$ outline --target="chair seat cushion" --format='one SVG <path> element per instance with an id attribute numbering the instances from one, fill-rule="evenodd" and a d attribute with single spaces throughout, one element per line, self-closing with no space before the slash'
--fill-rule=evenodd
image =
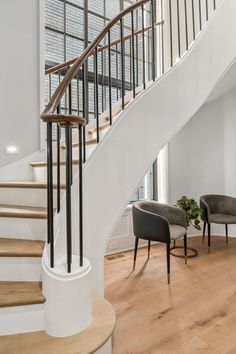
<path id="1" fill-rule="evenodd" d="M 171 240 L 176 240 L 181 238 L 185 236 L 187 230 L 183 227 L 178 225 L 172 224 L 169 225 L 170 230 L 170 234 Z"/>
<path id="2" fill-rule="evenodd" d="M 225 214 L 210 214 L 210 222 L 214 223 L 223 224 L 236 224 L 236 217 L 235 215 Z"/>

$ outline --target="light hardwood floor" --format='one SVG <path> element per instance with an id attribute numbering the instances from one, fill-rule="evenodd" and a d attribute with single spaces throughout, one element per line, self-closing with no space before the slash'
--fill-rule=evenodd
<path id="1" fill-rule="evenodd" d="M 171 256 L 171 285 L 167 286 L 165 245 L 157 244 L 152 246 L 150 259 L 147 263 L 147 248 L 138 250 L 136 270 L 132 273 L 132 266 L 133 252 L 123 253 L 115 257 L 106 257 L 105 262 L 105 296 L 113 305 L 117 314 L 117 323 L 113 340 L 113 354 L 135 354 L 170 353 L 174 354 L 211 353 L 236 354 L 236 238 L 230 238 L 227 245 L 224 237 L 212 237 L 212 245 L 211 254 L 207 253 L 207 243 L 202 244 L 200 237 L 188 238 L 188 245 L 198 249 L 199 256 L 188 260 L 187 267 L 182 259 Z"/>

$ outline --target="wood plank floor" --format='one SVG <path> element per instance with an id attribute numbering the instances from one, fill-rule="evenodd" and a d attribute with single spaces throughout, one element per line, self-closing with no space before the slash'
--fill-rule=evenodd
<path id="1" fill-rule="evenodd" d="M 132 264 L 133 252 L 128 252 L 112 257 L 105 257 L 105 296 L 113 305 L 117 314 L 117 323 L 113 340 L 113 354 L 136 354 L 169 353 L 176 354 L 209 353 L 232 354 L 236 352 L 236 238 L 230 238 L 227 245 L 224 237 L 212 237 L 212 245 L 211 254 L 207 253 L 207 244 L 202 244 L 200 237 L 188 238 L 189 247 L 197 248 L 200 256 L 188 260 L 188 265 L 186 266 L 183 259 L 171 257 L 171 285 L 167 286 L 165 246 L 158 244 L 152 246 L 150 259 L 147 263 L 147 248 L 139 249 L 137 259 L 136 270 L 132 273 Z"/>

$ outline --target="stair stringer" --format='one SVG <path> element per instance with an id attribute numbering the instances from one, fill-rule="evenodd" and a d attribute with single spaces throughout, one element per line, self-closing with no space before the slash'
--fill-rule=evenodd
<path id="1" fill-rule="evenodd" d="M 191 118 L 204 103 L 218 82 L 236 58 L 236 48 L 231 43 L 236 34 L 236 23 L 235 19 L 236 7 L 236 0 L 224 0 L 189 50 L 177 64 L 163 76 L 140 94 L 123 111 L 96 148 L 85 164 L 83 172 L 84 186 L 84 242 L 85 256 L 90 260 L 92 267 L 92 285 L 94 294 L 103 295 L 104 289 L 104 253 L 108 239 L 129 201 L 131 195 L 163 146 L 168 143 Z M 58 221 L 54 220 L 56 235 L 55 251 L 57 260 L 62 257 L 65 245 L 65 195 L 61 202 L 61 211 L 58 215 Z M 76 174 L 72 188 L 73 242 L 78 253 L 78 174 Z M 45 264 L 49 263 L 44 252 Z"/>

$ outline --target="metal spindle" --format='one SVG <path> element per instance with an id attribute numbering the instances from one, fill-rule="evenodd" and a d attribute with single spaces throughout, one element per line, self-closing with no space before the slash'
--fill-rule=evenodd
<path id="1" fill-rule="evenodd" d="M 143 57 L 142 55 L 143 65 L 143 87 L 145 90 L 146 86 L 146 77 L 145 68 L 146 70 L 145 65 L 145 42 L 144 25 L 145 25 L 144 22 L 144 7 L 143 4 L 141 8 L 142 10 L 142 51 Z"/>
<path id="2" fill-rule="evenodd" d="M 151 57 L 150 52 L 150 38 L 149 29 L 147 32 L 148 43 L 147 50 L 148 54 L 147 52 L 148 68 L 148 81 L 150 81 L 151 77 L 151 60 L 150 55 Z"/>
<path id="3" fill-rule="evenodd" d="M 170 26 L 170 56 L 171 68 L 173 65 L 173 41 L 172 26 L 172 11 L 171 0 L 169 0 L 169 10 Z"/>
<path id="4" fill-rule="evenodd" d="M 83 63 L 82 70 L 82 83 L 83 93 L 82 97 L 83 107 L 83 116 L 86 120 L 88 116 L 86 110 L 87 112 L 86 95 L 87 97 L 86 93 L 85 95 L 86 87 L 85 81 L 87 80 L 85 67 Z M 83 161 L 85 164 L 86 160 L 86 135 L 85 126 L 83 126 Z"/>
<path id="5" fill-rule="evenodd" d="M 136 40 L 135 44 L 136 44 L 135 48 L 136 52 L 135 54 L 136 62 L 136 86 L 139 86 L 139 48 L 138 39 L 138 35 L 136 35 Z M 138 31 L 139 26 L 138 17 L 138 8 L 136 11 L 136 30 Z"/>
<path id="6" fill-rule="evenodd" d="M 164 25 L 162 22 L 161 29 L 161 34 L 162 50 L 161 48 L 162 54 L 162 74 L 164 74 L 165 69 L 164 52 Z M 161 0 L 161 19 L 163 23 L 164 20 L 164 9 L 163 0 Z"/>
<path id="7" fill-rule="evenodd" d="M 187 7 L 186 0 L 184 0 L 185 17 L 185 25 L 186 41 L 186 49 L 187 51 L 189 47 L 188 34 L 188 22 Z"/>
<path id="8" fill-rule="evenodd" d="M 202 17 L 201 4 L 201 0 L 199 0 L 199 24 L 200 32 L 202 29 Z"/>
<path id="9" fill-rule="evenodd" d="M 136 87 L 135 80 L 135 51 L 134 34 L 134 14 L 132 10 L 131 15 L 131 33 L 132 35 L 131 40 L 132 58 L 132 85 L 133 93 L 133 97 L 134 99 L 136 94 L 135 87 Z"/>
<path id="10" fill-rule="evenodd" d="M 192 0 L 192 18 L 193 32 L 193 39 L 194 41 L 196 37 L 195 26 L 195 13 L 194 4 L 194 0 Z"/>
<path id="11" fill-rule="evenodd" d="M 99 143 L 99 113 L 98 96 L 98 56 L 97 47 L 95 48 L 94 57 L 94 66 L 95 70 L 94 75 L 95 75 L 94 79 L 95 91 L 95 111 L 96 127 L 97 143 Z"/>
<path id="12" fill-rule="evenodd" d="M 216 10 L 216 0 L 213 0 L 213 9 Z"/>
<path id="13" fill-rule="evenodd" d="M 78 129 L 79 131 L 79 177 L 79 234 L 80 254 L 80 266 L 83 266 L 83 174 L 82 151 L 81 147 L 82 141 L 82 127 L 80 124 Z"/>
<path id="14" fill-rule="evenodd" d="M 68 107 L 69 109 L 69 114 L 72 115 L 72 85 L 70 82 L 69 89 L 69 103 L 68 101 L 69 107 Z M 73 182 L 73 164 L 71 163 L 70 167 L 71 169 L 71 175 L 70 173 L 71 179 L 71 186 Z M 71 143 L 70 150 L 70 158 L 72 162 L 72 154 L 73 154 L 72 149 L 72 145 Z M 72 140 L 72 129 L 73 128 L 69 129 L 69 132 L 71 136 L 70 135 L 71 142 Z"/>
<path id="15" fill-rule="evenodd" d="M 72 164 L 70 151 L 71 147 L 71 137 L 70 130 L 71 128 L 69 123 L 66 123 L 65 132 L 66 154 L 66 228 L 67 234 L 66 232 L 67 241 L 66 239 L 67 247 L 67 270 L 69 274 L 71 272 L 72 252 L 72 243 L 71 222 L 71 171 L 71 164 Z"/>
<path id="16" fill-rule="evenodd" d="M 48 230 L 47 243 L 50 243 L 50 265 L 53 269 L 54 265 L 54 237 L 53 216 L 53 160 L 52 139 L 52 123 L 50 122 L 48 123 L 47 124 L 47 226 Z"/>
<path id="17" fill-rule="evenodd" d="M 155 71 L 156 64 L 155 59 L 156 61 L 155 50 L 155 17 L 155 13 L 154 0 L 151 0 L 151 4 L 152 22 L 152 77 L 153 81 L 155 81 L 156 73 L 156 69 Z"/>
<path id="18" fill-rule="evenodd" d="M 109 98 L 109 121 L 111 126 L 112 124 L 112 94 L 111 89 L 112 85 L 111 78 L 111 38 L 110 31 L 108 31 L 108 80 Z"/>
<path id="19" fill-rule="evenodd" d="M 208 0 L 206 0 L 206 21 L 208 21 L 209 17 L 209 13 Z"/>
<path id="20" fill-rule="evenodd" d="M 120 38 L 121 44 L 120 42 L 121 48 L 121 54 L 120 52 L 121 58 L 121 92 L 122 106 L 122 110 L 123 110 L 125 106 L 125 102 L 124 98 L 125 94 L 125 73 L 124 68 L 124 48 L 123 31 L 123 19 L 120 19 Z"/>
<path id="21" fill-rule="evenodd" d="M 119 74 L 118 71 L 119 73 L 119 69 L 118 54 L 118 47 L 116 43 L 116 80 L 118 81 Z M 117 93 L 117 102 L 119 98 L 119 92 L 118 87 L 116 91 Z"/>
<path id="22" fill-rule="evenodd" d="M 51 80 L 51 74 L 49 74 L 49 99 L 51 99 L 52 93 Z"/>
<path id="23" fill-rule="evenodd" d="M 178 36 L 178 55 L 180 59 L 181 56 L 181 49 L 180 34 L 180 15 L 179 0 L 177 0 L 177 20 Z"/>
<path id="24" fill-rule="evenodd" d="M 59 214 L 60 210 L 60 175 L 60 152 L 61 148 L 60 144 L 61 134 L 61 129 L 59 124 L 57 124 L 57 211 Z M 57 112 L 59 115 L 61 110 L 60 107 L 60 103 L 57 108 Z"/>

